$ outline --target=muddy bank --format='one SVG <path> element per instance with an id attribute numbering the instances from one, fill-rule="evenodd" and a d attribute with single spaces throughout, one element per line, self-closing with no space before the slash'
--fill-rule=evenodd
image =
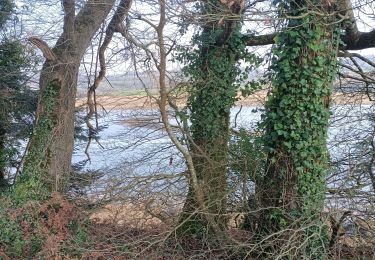
<path id="1" fill-rule="evenodd" d="M 141 96 L 135 95 L 133 96 L 97 96 L 96 101 L 97 99 L 98 108 L 107 110 L 118 109 L 128 110 L 147 109 L 159 109 L 156 100 L 157 96 Z M 365 94 L 354 94 L 334 93 L 332 97 L 332 105 L 344 105 L 348 104 L 365 105 L 369 105 L 375 102 L 370 100 Z M 236 106 L 263 106 L 265 102 L 267 95 L 267 91 L 262 90 L 257 92 L 250 96 L 246 98 L 241 98 L 236 102 Z M 79 107 L 85 106 L 86 102 L 86 98 L 79 98 L 76 102 L 76 106 Z M 177 105 L 181 107 L 186 104 L 186 97 L 177 100 Z"/>

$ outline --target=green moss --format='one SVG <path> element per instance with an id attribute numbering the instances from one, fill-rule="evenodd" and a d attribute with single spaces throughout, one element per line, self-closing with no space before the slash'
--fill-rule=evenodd
<path id="1" fill-rule="evenodd" d="M 18 178 L 13 193 L 13 195 L 16 200 L 25 202 L 29 199 L 36 200 L 42 200 L 46 199 L 50 196 L 52 189 L 52 178 L 47 171 L 48 165 L 44 165 L 48 162 L 49 151 L 52 139 L 53 130 L 57 122 L 57 116 L 55 111 L 59 96 L 60 82 L 56 81 L 53 81 L 48 84 L 42 96 L 42 101 L 43 111 L 39 114 L 38 122 L 33 132 L 31 147 L 27 154 L 24 166 L 21 174 Z"/>

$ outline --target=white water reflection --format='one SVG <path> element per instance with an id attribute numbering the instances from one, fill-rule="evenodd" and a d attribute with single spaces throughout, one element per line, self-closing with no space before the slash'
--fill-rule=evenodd
<path id="1" fill-rule="evenodd" d="M 135 168 L 142 165 L 142 173 L 145 169 L 146 162 L 150 172 L 157 170 L 171 170 L 170 159 L 172 156 L 173 160 L 172 165 L 179 165 L 181 159 L 160 123 L 158 111 L 142 111 L 120 110 L 112 110 L 109 114 L 103 115 L 99 118 L 99 126 L 106 126 L 100 133 L 99 144 L 93 140 L 88 151 L 92 161 L 87 163 L 85 170 L 109 169 L 124 166 L 131 166 Z M 339 106 L 332 109 L 333 115 L 331 121 L 331 125 L 329 129 L 328 146 L 333 160 L 339 160 L 345 151 L 352 149 L 355 144 L 366 137 L 373 127 L 370 121 L 370 116 L 375 114 L 374 108 L 370 106 Z M 255 128 L 261 117 L 262 109 L 255 107 L 236 107 L 231 110 L 231 126 L 242 127 L 250 130 Z M 88 159 L 85 153 L 86 141 L 76 141 L 76 147 L 73 162 L 75 163 Z M 177 121 L 171 117 L 171 125 L 177 125 Z"/>
<path id="2" fill-rule="evenodd" d="M 108 191 L 116 190 L 120 196 L 138 196 L 137 184 L 142 183 L 142 193 L 164 192 L 168 190 L 182 194 L 187 191 L 184 187 L 187 182 L 173 182 L 177 179 L 182 179 L 180 173 L 184 171 L 186 166 L 182 157 L 169 139 L 160 122 L 158 111 L 146 111 L 114 110 L 99 119 L 99 125 L 107 127 L 100 134 L 99 144 L 93 140 L 88 151 L 92 162 L 87 162 L 83 170 L 100 170 L 105 174 L 96 185 L 96 190 L 89 193 L 94 194 L 107 194 L 102 196 L 114 197 L 113 193 L 108 194 Z M 372 191 L 368 174 L 364 173 L 358 173 L 358 169 L 353 170 L 354 165 L 360 158 L 354 158 L 350 163 L 350 158 L 361 142 L 367 138 L 373 138 L 374 121 L 370 121 L 375 113 L 373 106 L 337 106 L 332 109 L 332 116 L 328 136 L 328 145 L 332 167 L 330 174 L 327 178 L 329 189 L 343 189 L 355 186 L 357 181 L 364 182 L 359 191 L 366 193 Z M 254 107 L 236 107 L 231 110 L 231 125 L 248 129 L 254 129 L 261 118 L 262 109 Z M 345 195 L 337 195 L 327 194 L 326 207 L 337 208 L 338 204 L 348 209 L 359 208 L 368 209 L 370 203 L 367 194 L 363 194 L 363 198 L 357 194 L 355 198 L 349 198 Z M 74 156 L 74 163 L 86 160 L 85 148 L 87 141 L 77 141 Z M 121 188 L 136 181 L 137 185 L 125 190 Z M 171 124 L 176 126 L 178 121 L 171 116 Z"/>

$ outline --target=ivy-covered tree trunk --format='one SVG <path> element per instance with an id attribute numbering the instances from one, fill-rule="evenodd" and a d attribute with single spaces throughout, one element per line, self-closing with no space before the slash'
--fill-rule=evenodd
<path id="1" fill-rule="evenodd" d="M 202 31 L 194 37 L 194 42 L 198 47 L 197 51 L 186 56 L 189 63 L 186 69 L 191 81 L 192 87 L 188 101 L 188 107 L 190 111 L 192 141 L 190 140 L 189 146 L 192 153 L 194 166 L 197 173 L 199 191 L 195 190 L 191 182 L 178 229 L 184 234 L 207 235 L 218 235 L 217 233 L 226 230 L 227 222 L 225 215 L 227 207 L 227 174 L 230 109 L 234 104 L 237 94 L 238 86 L 235 82 L 236 78 L 241 72 L 238 67 L 238 62 L 245 52 L 245 46 L 242 41 L 240 32 L 241 24 L 241 15 L 244 6 L 242 1 L 236 1 L 231 5 L 218 1 L 211 1 L 207 3 L 202 3 L 201 9 L 202 15 Z M 197 197 L 198 192 L 203 195 L 203 206 L 198 202 Z M 232 19 L 226 19 L 232 14 Z"/>
<path id="2" fill-rule="evenodd" d="M 75 0 L 70 0 L 62 1 L 65 13 L 63 33 L 59 38 L 54 48 L 50 49 L 46 43 L 36 38 L 30 38 L 31 42 L 41 49 L 46 59 L 40 77 L 40 93 L 37 111 L 37 117 L 30 145 L 26 157 L 22 172 L 17 180 L 14 194 L 20 199 L 39 199 L 48 198 L 52 191 L 59 191 L 65 188 L 64 181 L 71 171 L 71 160 L 73 151 L 74 131 L 74 113 L 78 71 L 81 60 L 87 47 L 114 4 L 115 0 L 88 0 L 76 16 L 75 11 Z"/>
<path id="3" fill-rule="evenodd" d="M 257 188 L 259 192 L 260 200 L 263 211 L 257 225 L 262 233 L 268 235 L 289 228 L 297 231 L 299 235 L 294 238 L 300 247 L 294 247 L 310 259 L 318 259 L 324 252 L 325 241 L 323 224 L 319 217 L 323 208 L 325 191 L 325 180 L 328 162 L 328 153 L 326 144 L 329 116 L 330 118 L 329 103 L 332 83 L 335 77 L 337 54 L 340 34 L 333 16 L 321 2 L 314 1 L 314 7 L 309 1 L 299 1 L 281 1 L 280 7 L 285 8 L 289 16 L 300 16 L 300 19 L 289 19 L 287 28 L 282 31 L 276 40 L 276 45 L 274 63 L 272 68 L 274 72 L 273 89 L 266 103 L 265 119 L 263 121 L 265 132 L 264 142 L 268 155 L 266 171 L 262 181 Z M 286 232 L 281 239 L 290 239 L 290 233 Z M 274 250 L 279 250 L 280 245 L 275 244 Z"/>
<path id="4" fill-rule="evenodd" d="M 0 122 L 0 191 L 5 187 L 7 186 L 7 182 L 5 178 L 5 138 L 6 138 L 5 134 L 6 134 L 5 130 L 2 126 L 2 122 Z M 2 117 L 3 116 L 0 116 L 0 121 Z"/>

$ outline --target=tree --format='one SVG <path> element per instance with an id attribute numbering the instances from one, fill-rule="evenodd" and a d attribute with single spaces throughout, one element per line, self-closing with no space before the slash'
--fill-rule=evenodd
<path id="1" fill-rule="evenodd" d="M 265 132 L 263 140 L 267 153 L 267 164 L 263 179 L 258 185 L 258 199 L 263 212 L 257 221 L 258 233 L 268 237 L 272 254 L 276 252 L 280 255 L 283 249 L 277 241 L 287 239 L 295 239 L 289 243 L 296 243 L 295 252 L 287 252 L 303 257 L 321 258 L 325 253 L 328 239 L 320 214 L 323 210 L 326 186 L 325 179 L 328 166 L 328 153 L 326 145 L 328 125 L 330 114 L 329 109 L 332 85 L 337 73 L 337 57 L 339 49 L 355 49 L 374 46 L 373 39 L 364 39 L 375 32 L 359 33 L 354 23 L 347 23 L 343 26 L 340 19 L 336 17 L 337 11 L 334 6 L 325 5 L 317 1 L 312 4 L 307 1 L 282 1 L 278 3 L 279 10 L 284 10 L 287 18 L 287 27 L 272 37 L 265 36 L 255 37 L 261 42 L 265 43 L 271 39 L 275 42 L 274 59 L 272 67 L 274 77 L 272 81 L 273 88 L 266 103 L 265 114 L 262 124 Z M 339 2 L 339 9 L 353 22 L 352 8 L 348 6 L 349 1 Z M 341 36 L 346 45 L 339 45 Z M 247 43 L 256 44 L 254 38 Z M 342 36 L 342 27 L 346 33 Z"/>
<path id="2" fill-rule="evenodd" d="M 63 0 L 64 18 L 63 31 L 52 50 L 43 40 L 33 37 L 29 40 L 41 50 L 46 60 L 43 66 L 39 82 L 40 91 L 38 104 L 36 121 L 30 145 L 26 157 L 21 174 L 17 180 L 14 192 L 20 200 L 48 198 L 52 190 L 59 191 L 63 190 L 66 183 L 66 178 L 70 173 L 74 134 L 74 117 L 75 99 L 79 66 L 86 49 L 99 27 L 110 12 L 115 0 L 88 0 L 76 15 L 76 2 L 72 0 Z"/>
<path id="3" fill-rule="evenodd" d="M 7 183 L 4 178 L 7 167 L 17 166 L 11 164 L 11 158 L 16 154 L 16 140 L 20 138 L 29 137 L 31 124 L 35 109 L 36 101 L 36 92 L 28 89 L 25 83 L 26 77 L 24 70 L 30 66 L 29 61 L 25 55 L 22 44 L 17 40 L 3 39 L 0 45 L 0 67 L 3 72 L 0 78 L 0 86 L 1 96 L 0 101 L 2 109 L 0 115 L 0 180 L 4 185 Z"/>
<path id="4" fill-rule="evenodd" d="M 10 17 L 14 6 L 12 0 L 2 0 L 0 3 L 0 29 L 4 29 L 3 28 L 6 22 L 9 18 Z"/>
<path id="5" fill-rule="evenodd" d="M 219 1 L 201 2 L 199 6 L 201 31 L 193 37 L 193 44 L 197 49 L 184 54 L 183 58 L 188 62 L 185 72 L 190 79 L 190 87 L 187 107 L 190 112 L 191 128 L 191 137 L 189 141 L 189 147 L 197 177 L 197 183 L 193 186 L 193 179 L 189 180 L 189 189 L 178 229 L 183 234 L 189 234 L 214 236 L 223 238 L 227 227 L 227 194 L 228 143 L 230 136 L 229 120 L 230 116 L 230 110 L 236 101 L 239 88 L 243 80 L 242 75 L 249 72 L 249 67 L 243 71 L 239 67 L 239 61 L 243 60 L 252 64 L 257 62 L 255 56 L 247 52 L 241 33 L 242 19 L 245 6 L 244 1 L 223 2 Z"/>
<path id="6" fill-rule="evenodd" d="M 1 18 L 0 23 L 0 31 L 2 35 L 0 37 L 0 68 L 2 72 L 0 76 L 0 102 L 1 106 L 0 119 L 0 189 L 9 184 L 5 177 L 7 170 L 12 167 L 18 167 L 12 162 L 13 158 L 17 156 L 18 152 L 18 141 L 21 139 L 29 138 L 31 125 L 33 120 L 36 103 L 36 92 L 28 88 L 26 83 L 27 79 L 27 71 L 31 66 L 31 61 L 26 52 L 24 46 L 13 32 L 6 32 L 5 24 L 12 18 L 12 9 L 13 5 L 9 0 L 1 3 L 0 9 L 5 13 Z"/>

